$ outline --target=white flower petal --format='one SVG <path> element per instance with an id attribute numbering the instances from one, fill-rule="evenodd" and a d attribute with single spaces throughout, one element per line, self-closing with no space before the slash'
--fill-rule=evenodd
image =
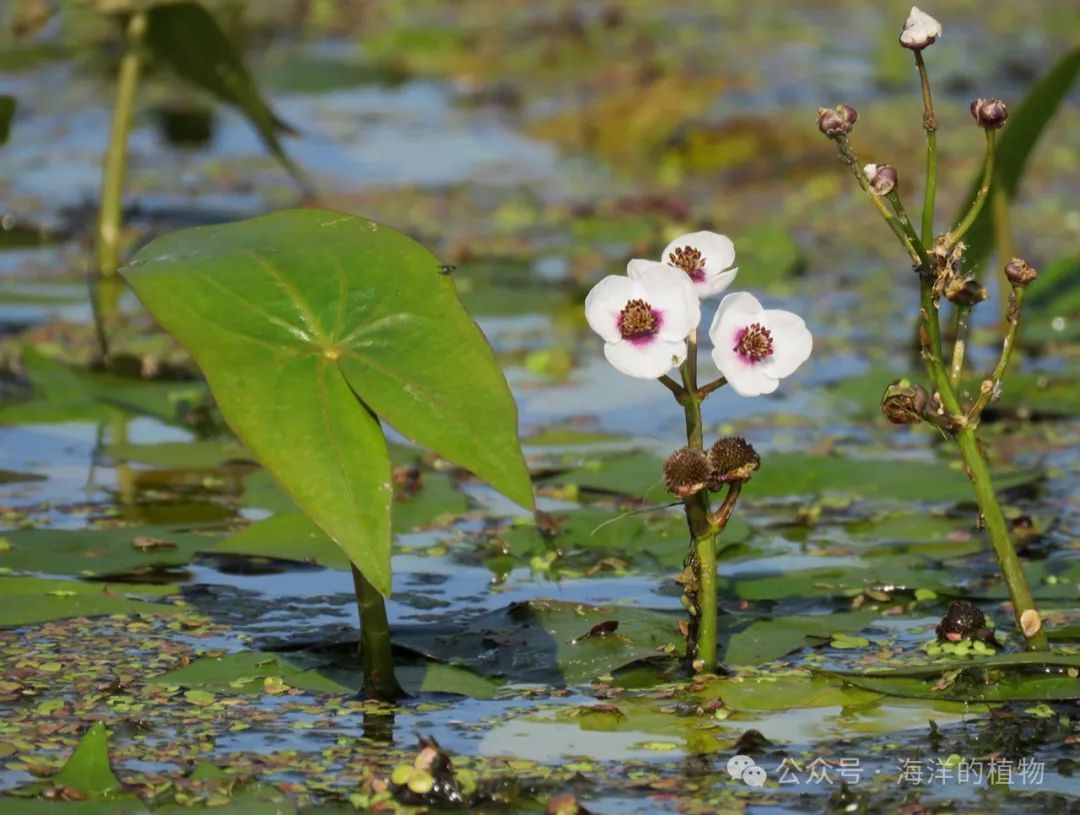
<path id="1" fill-rule="evenodd" d="M 707 298 L 713 296 L 722 292 L 728 288 L 734 280 L 738 271 L 737 267 L 726 271 L 722 272 L 712 277 L 707 276 L 705 280 L 699 283 L 694 283 L 694 289 L 699 298 Z"/>
<path id="2" fill-rule="evenodd" d="M 686 341 L 670 342 L 655 337 L 651 342 L 638 342 L 622 341 L 605 344 L 604 353 L 609 362 L 620 372 L 636 378 L 653 379 L 660 377 L 684 361 L 687 354 Z"/>
<path id="3" fill-rule="evenodd" d="M 942 27 L 939 21 L 917 8 L 913 6 L 902 31 L 900 37 L 901 44 L 910 49 L 919 50 L 928 46 L 942 36 Z"/>
<path id="4" fill-rule="evenodd" d="M 742 328 L 750 324 L 763 310 L 759 301 L 749 293 L 743 292 L 735 292 L 725 296 L 720 303 L 711 325 L 709 332 L 710 337 L 715 345 L 728 344 L 727 328 L 731 327 Z"/>
<path id="5" fill-rule="evenodd" d="M 779 379 L 790 375 L 810 357 L 813 344 L 812 336 L 801 317 L 791 312 L 780 310 L 765 310 L 762 315 L 762 322 L 772 334 L 774 350 L 773 355 L 761 365 L 761 370 L 770 376 Z"/>
<path id="6" fill-rule="evenodd" d="M 633 279 L 644 291 L 643 299 L 661 313 L 660 338 L 671 341 L 682 341 L 700 324 L 700 304 L 688 277 L 680 270 L 661 264 L 656 264 L 648 267 L 640 266 Z"/>
<path id="7" fill-rule="evenodd" d="M 736 394 L 745 397 L 752 397 L 774 392 L 779 384 L 779 379 L 768 374 L 763 366 L 754 365 L 740 358 L 729 346 L 718 346 L 713 349 L 712 357 L 715 364 Z"/>
<path id="8" fill-rule="evenodd" d="M 638 279 L 649 271 L 658 268 L 665 268 L 665 264 L 655 261 L 644 259 L 631 259 L 627 265 L 627 275 L 633 279 Z"/>
<path id="9" fill-rule="evenodd" d="M 622 339 L 618 326 L 618 316 L 628 301 L 645 294 L 638 283 L 624 276 L 611 275 L 602 279 L 588 294 L 585 301 L 586 318 L 591 328 L 607 342 L 616 342 Z"/>

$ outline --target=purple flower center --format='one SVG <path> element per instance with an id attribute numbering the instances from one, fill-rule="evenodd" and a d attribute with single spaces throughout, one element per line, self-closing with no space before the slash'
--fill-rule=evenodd
<path id="1" fill-rule="evenodd" d="M 669 254 L 669 263 L 685 272 L 693 282 L 703 282 L 705 278 L 705 261 L 700 251 L 689 246 L 677 248 Z"/>
<path id="2" fill-rule="evenodd" d="M 736 334 L 734 350 L 744 361 L 753 364 L 759 363 L 771 356 L 774 351 L 773 339 L 770 331 L 759 323 L 754 323 L 742 329 Z"/>
<path id="3" fill-rule="evenodd" d="M 661 313 L 643 300 L 635 299 L 627 302 L 619 315 L 617 323 L 622 338 L 631 342 L 636 343 L 647 341 L 659 331 L 661 324 Z"/>

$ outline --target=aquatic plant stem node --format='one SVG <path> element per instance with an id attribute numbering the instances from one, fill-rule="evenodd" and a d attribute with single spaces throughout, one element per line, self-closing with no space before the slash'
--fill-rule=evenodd
<path id="1" fill-rule="evenodd" d="M 124 53 L 120 63 L 112 121 L 103 174 L 97 233 L 97 250 L 99 281 L 98 295 L 96 299 L 97 318 L 106 324 L 114 319 L 117 312 L 120 290 L 117 274 L 119 266 L 119 251 L 124 183 L 127 161 L 128 140 L 136 92 L 143 60 L 141 51 L 148 24 L 147 11 L 137 11 L 128 18 L 125 30 Z"/>
<path id="2" fill-rule="evenodd" d="M 363 575 L 356 566 L 351 566 L 360 624 L 359 656 L 362 663 L 364 693 L 370 697 L 386 701 L 393 701 L 406 695 L 398 683 L 394 671 L 392 646 L 384 598 Z"/>

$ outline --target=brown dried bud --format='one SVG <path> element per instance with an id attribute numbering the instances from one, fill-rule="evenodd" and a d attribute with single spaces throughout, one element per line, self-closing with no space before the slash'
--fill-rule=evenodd
<path id="1" fill-rule="evenodd" d="M 663 467 L 665 483 L 668 491 L 680 498 L 695 494 L 708 486 L 711 472 L 707 456 L 702 450 L 685 447 L 677 450 L 668 458 Z"/>
<path id="2" fill-rule="evenodd" d="M 1014 257 L 1006 266 L 1004 271 L 1007 279 L 1013 286 L 1020 287 L 1025 287 L 1037 278 L 1037 270 L 1022 259 Z"/>
<path id="3" fill-rule="evenodd" d="M 998 99 L 979 98 L 972 102 L 970 108 L 972 115 L 979 126 L 986 129 L 999 129 L 1004 125 L 1008 116 L 1008 112 L 1004 103 Z"/>
<path id="4" fill-rule="evenodd" d="M 822 133 L 831 138 L 835 138 L 850 133 L 858 117 L 857 110 L 847 105 L 841 104 L 832 109 L 824 108 L 819 109 L 818 126 Z"/>
<path id="5" fill-rule="evenodd" d="M 748 481 L 753 473 L 759 466 L 761 460 L 751 444 L 741 437 L 727 437 L 719 440 L 709 449 L 708 460 L 710 471 L 710 489 L 715 491 L 720 489 L 724 483 Z"/>
<path id="6" fill-rule="evenodd" d="M 961 278 L 955 277 L 948 282 L 945 291 L 945 297 L 954 304 L 971 307 L 988 298 L 987 289 L 972 277 Z"/>
<path id="7" fill-rule="evenodd" d="M 882 412 L 891 423 L 898 424 L 912 424 L 922 421 L 924 417 L 924 412 L 929 402 L 929 395 L 925 388 L 920 385 L 913 385 L 905 379 L 895 381 L 888 386 L 882 398 L 881 406 Z"/>
<path id="8" fill-rule="evenodd" d="M 887 165 L 866 164 L 864 170 L 871 188 L 877 195 L 886 195 L 894 190 L 897 184 L 898 176 L 894 167 Z"/>
<path id="9" fill-rule="evenodd" d="M 986 619 L 984 614 L 979 608 L 969 601 L 958 601 L 950 604 L 949 610 L 935 629 L 939 639 L 957 642 L 970 637 L 986 628 Z"/>

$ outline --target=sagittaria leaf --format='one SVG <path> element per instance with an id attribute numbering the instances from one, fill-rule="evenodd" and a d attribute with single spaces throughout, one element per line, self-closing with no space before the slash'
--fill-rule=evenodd
<path id="1" fill-rule="evenodd" d="M 121 784 L 112 769 L 108 753 L 108 735 L 104 723 L 98 722 L 90 727 L 65 765 L 53 779 L 54 783 L 60 786 L 73 788 L 92 795 L 103 795 L 119 788 Z"/>
<path id="2" fill-rule="evenodd" d="M 516 405 L 488 343 L 459 301 L 452 279 L 441 273 L 437 258 L 405 235 L 364 219 L 322 210 L 292 210 L 233 224 L 192 229 L 161 237 L 141 250 L 124 272 L 133 289 L 158 321 L 191 351 L 204 373 L 225 420 L 253 454 L 384 595 L 390 593 L 390 464 L 379 418 L 409 438 L 469 470 L 524 507 L 533 507 L 532 487 L 518 439 Z"/>
<path id="3" fill-rule="evenodd" d="M 237 108 L 255 128 L 266 147 L 281 163 L 305 192 L 311 192 L 311 182 L 287 154 L 279 138 L 279 132 L 291 132 L 291 128 L 278 118 L 263 97 L 246 67 L 213 16 L 199 2 L 169 2 L 154 6 L 149 10 L 146 44 L 155 57 L 168 66 L 179 76 Z"/>

